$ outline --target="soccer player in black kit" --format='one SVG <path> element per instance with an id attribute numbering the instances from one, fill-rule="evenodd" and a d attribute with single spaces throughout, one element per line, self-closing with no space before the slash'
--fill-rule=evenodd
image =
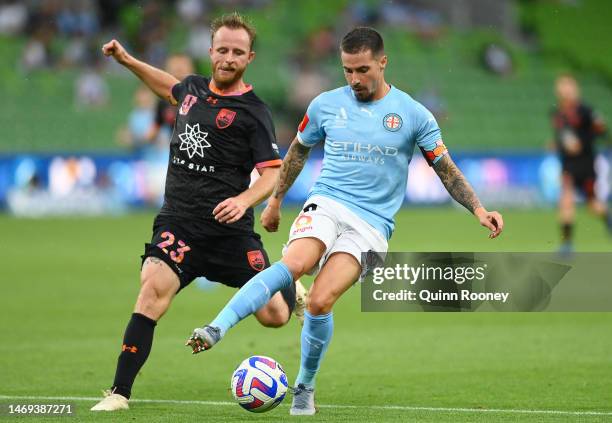
<path id="1" fill-rule="evenodd" d="M 552 122 L 555 138 L 555 147 L 559 154 L 562 166 L 561 192 L 559 204 L 559 212 L 562 242 L 559 252 L 563 254 L 570 254 L 573 250 L 572 238 L 575 215 L 575 190 L 580 191 L 584 196 L 590 211 L 603 219 L 609 232 L 612 232 L 612 217 L 605 203 L 597 199 L 595 191 L 595 142 L 598 136 L 602 135 L 606 130 L 604 122 L 580 98 L 580 91 L 576 80 L 571 75 L 563 75 L 556 79 L 555 88 L 558 104 L 552 112 Z"/>
<path id="2" fill-rule="evenodd" d="M 258 235 L 253 231 L 254 217 L 252 206 L 269 196 L 278 177 L 281 161 L 275 142 L 274 128 L 269 109 L 242 79 L 243 72 L 254 57 L 252 49 L 255 33 L 253 28 L 237 13 L 216 19 L 211 26 L 212 40 L 211 46 L 212 78 L 191 75 L 181 82 L 171 75 L 134 58 L 115 39 L 104 45 L 102 51 L 137 75 L 155 94 L 178 106 L 170 149 L 164 203 L 154 222 L 152 241 L 145 245 L 141 273 L 141 286 L 134 311 L 126 329 L 112 387 L 92 411 L 109 411 L 127 409 L 134 379 L 150 353 L 155 325 L 167 310 L 175 294 L 198 276 L 239 288 L 258 272 L 269 266 L 269 260 Z M 296 304 L 296 285 L 274 297 L 255 316 L 263 326 L 279 327 L 287 322 Z M 249 188 L 250 173 L 256 167 L 261 177 Z"/>

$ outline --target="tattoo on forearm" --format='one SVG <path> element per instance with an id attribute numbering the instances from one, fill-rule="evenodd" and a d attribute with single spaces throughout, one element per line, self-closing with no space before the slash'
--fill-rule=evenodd
<path id="1" fill-rule="evenodd" d="M 296 140 L 294 140 L 289 149 L 284 159 L 281 167 L 279 179 L 273 191 L 272 196 L 276 198 L 282 197 L 289 189 L 295 181 L 302 170 L 309 156 L 311 149 L 302 145 Z"/>
<path id="2" fill-rule="evenodd" d="M 474 210 L 482 206 L 477 196 L 469 183 L 448 154 L 444 156 L 433 166 L 436 173 L 451 196 L 456 201 L 473 213 Z"/>

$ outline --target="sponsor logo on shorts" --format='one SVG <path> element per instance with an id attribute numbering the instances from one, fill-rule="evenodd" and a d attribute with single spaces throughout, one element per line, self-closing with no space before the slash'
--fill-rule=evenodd
<path id="1" fill-rule="evenodd" d="M 262 271 L 265 267 L 265 259 L 263 254 L 261 250 L 256 250 L 252 251 L 247 251 L 247 257 L 249 264 L 254 270 L 258 271 Z"/>
<path id="2" fill-rule="evenodd" d="M 292 232 L 292 234 L 302 233 L 312 229 L 312 217 L 307 215 L 301 214 L 296 220 L 294 224 L 294 229 Z"/>

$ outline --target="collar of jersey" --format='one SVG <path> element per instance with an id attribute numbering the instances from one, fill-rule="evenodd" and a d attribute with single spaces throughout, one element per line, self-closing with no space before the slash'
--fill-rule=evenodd
<path id="1" fill-rule="evenodd" d="M 235 91 L 228 93 L 221 93 L 212 83 L 212 78 L 209 82 L 208 86 L 211 92 L 219 96 L 237 96 L 242 95 L 252 90 L 253 88 L 251 84 L 246 84 L 246 86 L 244 90 Z"/>

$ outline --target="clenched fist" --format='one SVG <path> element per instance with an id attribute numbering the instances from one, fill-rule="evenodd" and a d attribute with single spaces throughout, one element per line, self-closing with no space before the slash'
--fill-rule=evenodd
<path id="1" fill-rule="evenodd" d="M 117 40 L 113 39 L 107 43 L 102 46 L 102 51 L 105 56 L 113 56 L 116 61 L 121 64 L 125 64 L 130 56 L 125 49 Z"/>

